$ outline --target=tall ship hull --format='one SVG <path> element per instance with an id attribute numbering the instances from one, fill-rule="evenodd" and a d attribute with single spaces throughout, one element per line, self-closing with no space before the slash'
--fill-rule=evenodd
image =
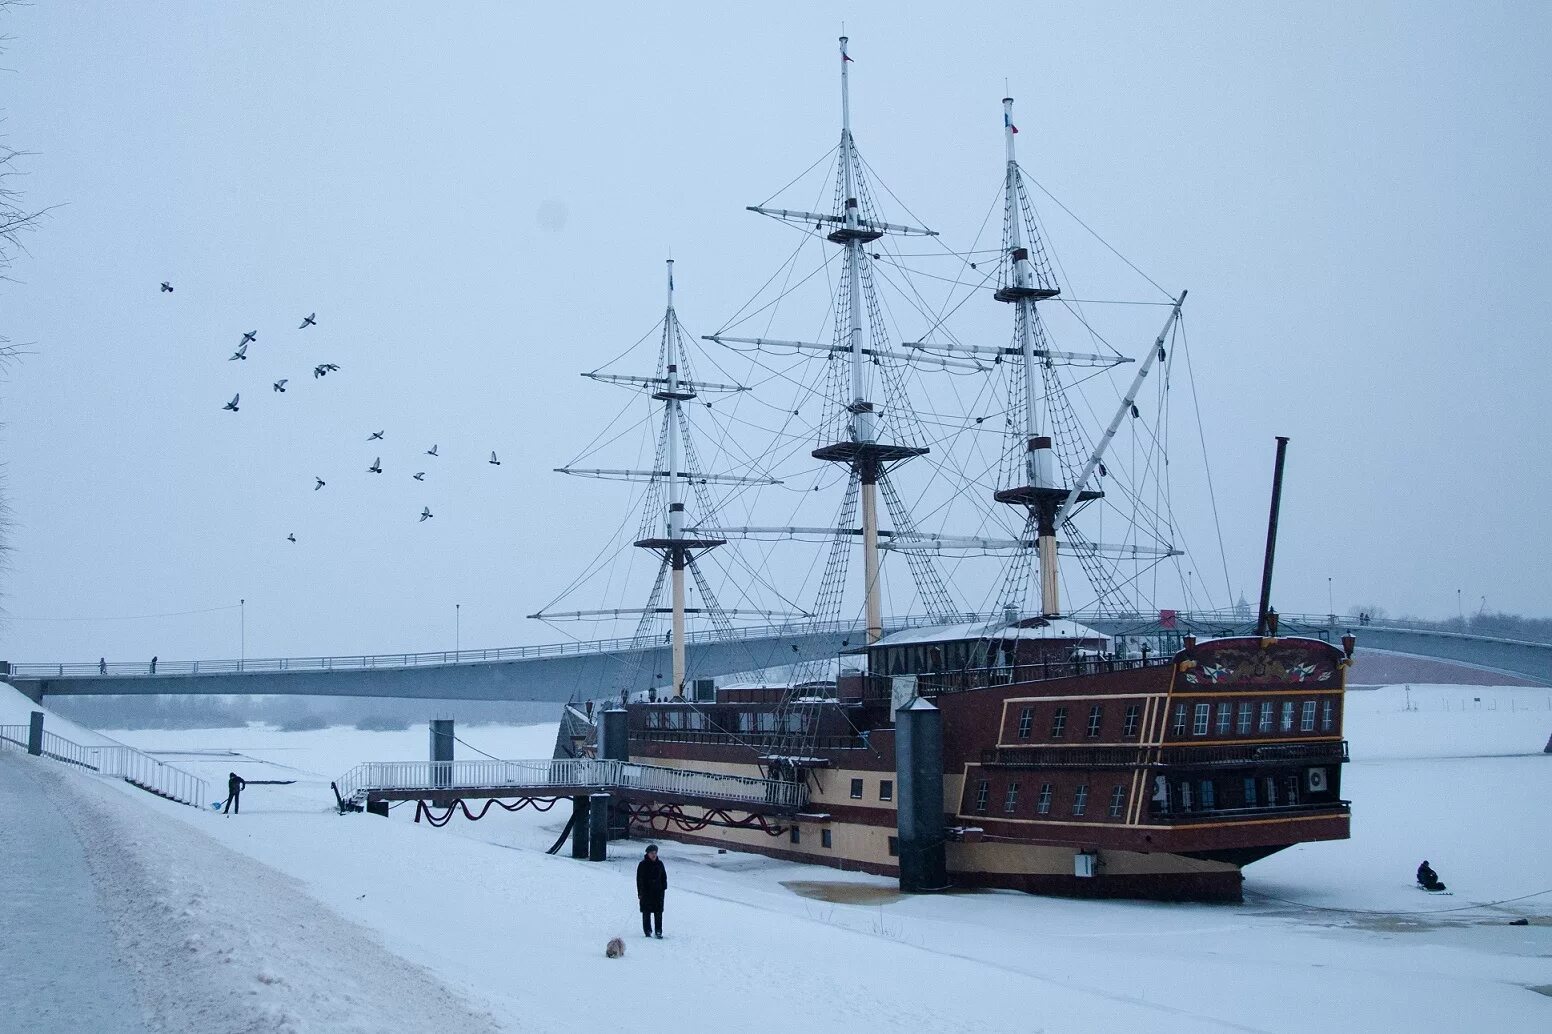
<path id="1" fill-rule="evenodd" d="M 797 712 L 781 709 L 781 690 L 752 687 L 717 689 L 714 701 L 665 701 L 627 705 L 630 759 L 642 763 L 745 776 L 799 777 L 809 785 L 805 808 L 761 828 L 700 827 L 679 809 L 636 808 L 629 824 L 633 835 L 699 843 L 888 876 L 900 876 L 900 791 L 914 776 L 901 770 L 892 705 L 909 688 L 941 713 L 941 783 L 946 885 L 1005 888 L 1057 895 L 1239 902 L 1243 866 L 1297 843 L 1348 838 L 1349 806 L 1341 796 L 1341 769 L 1348 757 L 1341 726 L 1348 652 L 1313 639 L 1242 637 L 1191 643 L 1164 659 L 1070 659 L 1071 640 L 1018 637 L 1029 628 L 979 629 L 977 639 L 927 638 L 964 634 L 965 629 L 919 629 L 868 649 L 868 670 L 840 678 L 836 696 L 801 713 L 818 726 L 802 738 L 809 756 L 793 759 L 777 753 L 794 737 L 774 727 Z M 1012 665 L 903 673 L 913 658 L 1012 644 L 1021 654 Z"/>

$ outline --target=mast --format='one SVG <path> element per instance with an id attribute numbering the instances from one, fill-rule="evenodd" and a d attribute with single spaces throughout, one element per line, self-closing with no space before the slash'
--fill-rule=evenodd
<path id="1" fill-rule="evenodd" d="M 842 126 L 840 153 L 845 199 L 838 226 L 826 239 L 845 247 L 846 269 L 847 352 L 850 364 L 849 441 L 833 443 L 812 451 L 814 458 L 850 465 L 860 483 L 866 626 L 867 643 L 877 642 L 883 636 L 878 515 L 878 480 L 886 465 L 926 453 L 928 449 L 883 443 L 877 441 L 877 411 L 866 395 L 863 310 L 864 302 L 861 280 L 863 245 L 883 237 L 884 229 L 862 220 L 857 189 L 860 172 L 850 121 L 849 102 L 848 37 L 840 37 Z"/>
<path id="2" fill-rule="evenodd" d="M 1056 516 L 1068 494 L 1055 470 L 1052 438 L 1042 428 L 1040 401 L 1042 393 L 1037 364 L 1051 357 L 1036 339 L 1039 327 L 1036 303 L 1060 294 L 1048 270 L 1035 268 L 1023 236 L 1023 214 L 1021 209 L 1022 175 L 1015 154 L 1015 136 L 1018 131 L 1011 118 L 1013 99 L 1005 96 L 1003 103 L 1006 156 L 1004 225 L 1006 229 L 1005 244 L 1011 275 L 994 293 L 995 300 L 1015 305 L 1015 330 L 1025 401 L 1022 432 L 1024 441 L 1023 484 L 995 493 L 996 500 L 1027 508 L 1036 526 L 1042 616 L 1053 617 L 1060 614 L 1059 581 Z M 1079 499 L 1100 498 L 1100 491 L 1079 492 Z M 1035 229 L 1031 226 L 1031 243 L 1035 242 Z"/>
<path id="3" fill-rule="evenodd" d="M 672 669 L 674 696 L 682 696 L 685 682 L 685 596 L 684 571 L 689 555 L 688 549 L 678 544 L 683 541 L 684 514 L 679 473 L 681 406 L 680 380 L 678 375 L 677 332 L 672 325 L 676 319 L 673 301 L 673 259 L 667 259 L 667 306 L 665 315 L 666 389 L 657 395 L 664 400 L 668 434 L 668 485 L 667 538 L 676 544 L 670 547 L 667 559 L 671 566 L 671 621 Z"/>

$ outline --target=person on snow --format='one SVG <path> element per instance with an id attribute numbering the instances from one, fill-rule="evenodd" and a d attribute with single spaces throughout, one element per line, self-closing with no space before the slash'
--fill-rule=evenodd
<path id="1" fill-rule="evenodd" d="M 229 795 L 227 799 L 223 814 L 230 812 L 234 814 L 239 813 L 240 809 L 239 794 L 247 786 L 246 782 L 234 772 L 229 773 L 228 784 Z"/>
<path id="2" fill-rule="evenodd" d="M 1418 868 L 1416 876 L 1418 884 L 1428 891 L 1442 891 L 1446 889 L 1445 885 L 1440 881 L 1438 876 L 1425 859 Z"/>
<path id="3" fill-rule="evenodd" d="M 639 906 L 641 911 L 644 936 L 654 936 L 658 939 L 662 939 L 662 915 L 667 882 L 665 867 L 658 857 L 657 845 L 648 845 L 636 873 Z"/>

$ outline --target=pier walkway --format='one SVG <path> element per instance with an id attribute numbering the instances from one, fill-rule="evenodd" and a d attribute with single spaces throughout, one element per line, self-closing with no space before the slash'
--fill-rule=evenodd
<path id="1" fill-rule="evenodd" d="M 563 759 L 396 762 L 369 762 L 357 765 L 334 782 L 342 809 L 392 801 L 436 799 L 524 799 L 576 797 L 605 792 L 620 800 L 748 810 L 769 814 L 793 814 L 807 805 L 808 788 L 801 783 L 647 765 L 626 761 L 568 757 Z"/>

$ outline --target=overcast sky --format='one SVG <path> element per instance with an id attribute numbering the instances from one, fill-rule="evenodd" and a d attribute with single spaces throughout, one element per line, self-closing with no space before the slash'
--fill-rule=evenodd
<path id="1" fill-rule="evenodd" d="M 1021 163 L 1166 289 L 1190 288 L 1186 326 L 1233 591 L 1256 596 L 1275 434 L 1291 436 L 1275 600 L 1285 611 L 1379 603 L 1393 612 L 1442 617 L 1487 608 L 1552 614 L 1552 552 L 1547 545 L 1552 209 L 1549 205 L 1552 9 L 1540 4 L 1051 4 L 803 3 L 767 5 L 145 3 L 39 4 L 9 10 L 1 97 L 10 144 L 28 150 L 27 202 L 55 205 L 0 293 L 0 331 L 32 352 L 0 383 L 0 443 L 12 511 L 0 657 L 18 661 L 236 656 L 242 599 L 248 656 L 481 647 L 557 640 L 557 631 L 523 618 L 555 598 L 620 531 L 628 496 L 618 487 L 554 475 L 619 412 L 623 398 L 579 378 L 637 341 L 662 314 L 662 259 L 677 259 L 680 315 L 696 334 L 719 328 L 783 262 L 791 233 L 748 212 L 835 145 L 839 19 L 852 39 L 854 129 L 865 158 L 912 212 L 963 248 L 977 233 L 1001 173 L 1000 97 L 1016 96 Z M 1228 595 L 1196 458 L 1175 488 L 1194 557 Z M 1164 311 L 1152 311 L 1116 345 L 1141 355 Z M 597 585 L 568 607 L 625 606 L 617 585 Z M 244 331 L 257 329 L 247 362 L 227 361 Z M 1193 425 L 1175 443 L 1199 457 Z"/>

